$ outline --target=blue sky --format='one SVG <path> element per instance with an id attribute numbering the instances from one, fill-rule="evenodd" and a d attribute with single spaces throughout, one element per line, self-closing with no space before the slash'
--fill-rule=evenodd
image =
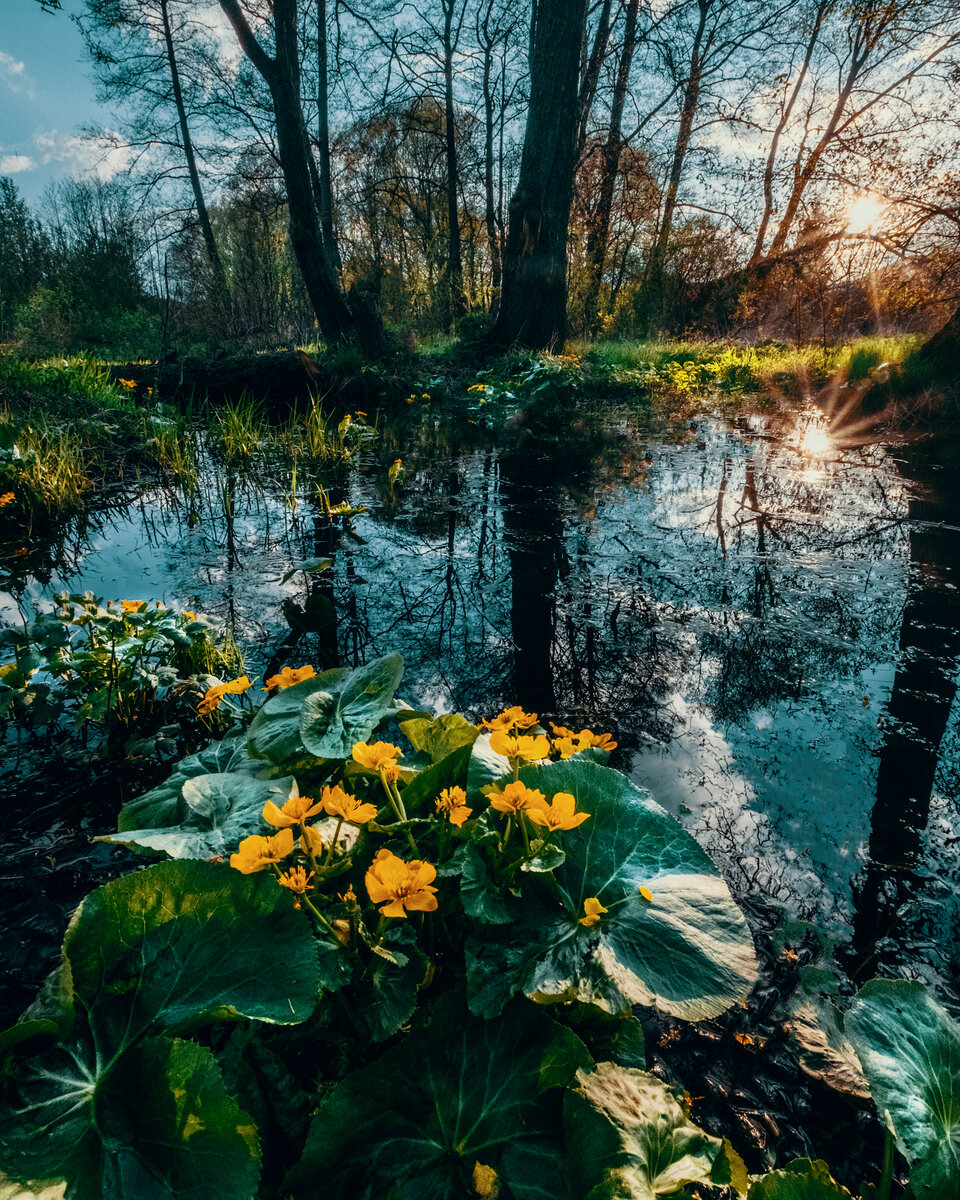
<path id="1" fill-rule="evenodd" d="M 68 174 L 82 174 L 97 170 L 106 178 L 117 166 L 116 158 L 104 160 L 101 151 L 78 138 L 81 126 L 111 127 L 110 112 L 98 104 L 80 33 L 68 15 L 77 8 L 77 0 L 64 0 L 63 11 L 52 16 L 43 12 L 36 0 L 0 0 L 0 174 L 11 175 L 27 201 L 35 202 L 49 182 Z"/>

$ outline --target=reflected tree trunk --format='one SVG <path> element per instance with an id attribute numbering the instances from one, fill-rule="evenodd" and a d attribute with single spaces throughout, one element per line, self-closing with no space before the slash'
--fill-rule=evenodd
<path id="1" fill-rule="evenodd" d="M 513 701 L 536 711 L 556 712 L 558 706 L 552 665 L 557 621 L 557 585 L 566 559 L 561 505 L 562 489 L 557 467 L 548 460 L 511 454 L 500 459 L 500 494 L 505 543 L 509 554 L 512 593 L 511 632 L 514 648 Z"/>
<path id="2" fill-rule="evenodd" d="M 960 593 L 950 574 L 960 566 L 960 512 L 955 479 L 937 480 L 937 463 L 917 456 L 902 469 L 921 494 L 910 501 L 910 575 L 899 640 L 899 661 L 885 715 L 869 841 L 869 859 L 855 896 L 854 936 L 855 976 L 864 979 L 874 974 L 881 940 L 896 935 L 901 907 L 914 893 L 924 831 L 927 827 L 941 746 L 957 691 L 956 671 L 960 653 Z"/>

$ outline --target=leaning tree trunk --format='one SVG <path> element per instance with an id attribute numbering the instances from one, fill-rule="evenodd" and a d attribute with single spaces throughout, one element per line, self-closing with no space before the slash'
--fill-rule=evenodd
<path id="1" fill-rule="evenodd" d="M 531 35 L 531 88 L 518 187 L 510 202 L 508 232 L 503 265 L 503 287 L 499 313 L 491 338 L 495 345 L 554 350 L 562 347 L 566 330 L 566 303 L 567 241 L 576 152 L 580 55 L 586 20 L 587 0 L 538 0 Z"/>
<path id="2" fill-rule="evenodd" d="M 323 338 L 329 341 L 353 340 L 371 353 L 380 354 L 384 347 L 382 325 L 375 315 L 358 304 L 362 319 L 357 320 L 346 303 L 324 249 L 324 240 L 316 205 L 313 178 L 317 171 L 312 161 L 301 101 L 301 79 L 297 24 L 297 0 L 273 0 L 275 58 L 266 53 L 250 26 L 238 0 L 219 0 L 221 7 L 230 22 L 245 53 L 266 82 L 270 90 L 274 112 L 279 160 L 285 183 L 291 245 Z"/>

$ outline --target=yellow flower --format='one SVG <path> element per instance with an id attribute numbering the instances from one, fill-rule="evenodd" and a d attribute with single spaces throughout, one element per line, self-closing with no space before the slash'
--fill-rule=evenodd
<path id="1" fill-rule="evenodd" d="M 309 890 L 314 890 L 310 882 L 314 875 L 313 871 L 308 875 L 303 866 L 297 866 L 289 869 L 277 878 L 280 885 L 289 889 L 298 897 L 294 907 L 300 909 L 299 897 Z"/>
<path id="2" fill-rule="evenodd" d="M 446 814 L 451 824 L 461 827 L 466 819 L 472 814 L 472 808 L 466 806 L 466 793 L 462 788 L 455 786 L 443 790 L 435 802 L 436 811 L 440 815 Z"/>
<path id="3" fill-rule="evenodd" d="M 524 712 L 520 706 L 516 705 L 505 708 L 500 714 L 489 720 L 480 721 L 481 727 L 494 731 L 509 733 L 516 729 L 525 729 L 536 725 L 538 721 L 538 715 Z"/>
<path id="4" fill-rule="evenodd" d="M 276 835 L 270 836 L 253 835 L 242 840 L 239 845 L 237 853 L 231 855 L 230 866 L 246 874 L 255 873 L 283 860 L 292 853 L 294 844 L 293 834 L 290 829 L 281 829 Z"/>
<path id="5" fill-rule="evenodd" d="M 551 727 L 557 736 L 553 746 L 561 752 L 561 757 L 565 758 L 580 750 L 595 747 L 610 751 L 617 748 L 618 743 L 612 740 L 612 735 L 608 733 L 596 734 L 587 729 L 581 729 L 579 733 L 567 728 L 550 722 Z M 567 754 L 567 742 L 573 742 L 574 749 Z"/>
<path id="6" fill-rule="evenodd" d="M 252 686 L 252 682 L 244 675 L 235 680 L 215 685 L 207 690 L 198 707 L 198 715 L 205 715 L 213 711 L 220 706 L 223 696 L 229 694 L 243 694 Z"/>
<path id="7" fill-rule="evenodd" d="M 584 906 L 585 916 L 579 919 L 579 924 L 589 927 L 599 923 L 602 915 L 607 913 L 608 909 L 602 905 L 599 899 L 595 897 L 589 897 L 584 902 Z"/>
<path id="8" fill-rule="evenodd" d="M 277 689 L 282 690 L 307 679 L 315 677 L 316 673 L 312 665 L 305 665 L 299 668 L 284 667 L 279 673 L 266 679 L 264 686 L 267 691 Z"/>
<path id="9" fill-rule="evenodd" d="M 650 889 L 645 886 L 640 886 L 639 891 L 642 898 L 648 902 L 652 902 L 653 899 L 653 895 Z"/>
<path id="10" fill-rule="evenodd" d="M 542 792 L 528 788 L 524 783 L 517 781 L 509 784 L 502 790 L 495 791 L 490 794 L 491 806 L 498 811 L 513 815 L 523 811 L 530 812 L 535 809 L 540 809 L 545 805 L 546 799 Z"/>
<path id="11" fill-rule="evenodd" d="M 147 602 L 143 601 L 121 600 L 121 608 L 124 613 L 136 613 L 146 607 Z"/>
<path id="12" fill-rule="evenodd" d="M 594 747 L 610 751 L 617 749 L 618 743 L 612 740 L 612 735 L 608 733 L 595 734 L 588 730 L 584 729 L 579 733 L 579 740 L 581 744 L 581 748 L 587 748 Z"/>
<path id="13" fill-rule="evenodd" d="M 117 382 L 126 389 L 130 390 L 135 389 L 137 385 L 135 380 L 127 380 L 120 378 Z"/>
<path id="14" fill-rule="evenodd" d="M 323 810 L 329 815 L 356 825 L 365 823 L 377 816 L 378 810 L 374 804 L 360 802 L 355 795 L 348 794 L 337 785 L 324 787 L 322 794 L 321 803 Z"/>
<path id="15" fill-rule="evenodd" d="M 15 492 L 9 491 L 0 495 L 0 507 L 5 507 L 14 501 L 15 497 Z"/>
<path id="16" fill-rule="evenodd" d="M 365 875 L 365 884 L 371 900 L 375 905 L 382 905 L 379 911 L 383 916 L 405 918 L 408 911 L 430 912 L 437 909 L 436 888 L 431 884 L 436 875 L 436 868 L 429 863 L 419 860 L 404 861 L 386 849 L 381 848 Z"/>
<path id="17" fill-rule="evenodd" d="M 519 758 L 525 761 L 537 761 L 548 757 L 550 753 L 550 741 L 545 735 L 532 736 L 528 735 L 509 735 L 498 731 L 491 734 L 490 741 L 490 746 L 493 751 L 508 758 Z"/>
<path id="18" fill-rule="evenodd" d="M 561 759 L 567 759 L 579 751 L 580 747 L 578 743 L 573 737 L 567 736 L 555 737 L 553 740 L 553 747 L 559 754 Z"/>
<path id="19" fill-rule="evenodd" d="M 321 835 L 315 827 L 303 825 L 301 832 L 300 846 L 304 853 L 318 858 L 322 855 L 324 847 Z"/>
<path id="20" fill-rule="evenodd" d="M 396 760 L 403 755 L 400 748 L 389 743 L 379 741 L 371 744 L 359 742 L 354 745 L 352 751 L 353 760 L 361 766 L 370 770 L 390 773 L 396 772 L 389 777 L 396 778 L 397 769 Z"/>
<path id="21" fill-rule="evenodd" d="M 270 800 L 265 804 L 262 814 L 264 821 L 278 828 L 291 828 L 296 825 L 301 825 L 309 818 L 321 811 L 322 803 L 315 803 L 310 796 L 292 796 L 280 807 Z"/>
<path id="22" fill-rule="evenodd" d="M 197 617 L 195 613 L 187 610 L 183 610 L 182 615 L 187 619 L 196 621 Z"/>
<path id="23" fill-rule="evenodd" d="M 473 1188 L 477 1196 L 494 1200 L 499 1192 L 499 1176 L 494 1168 L 476 1161 L 473 1171 Z"/>
<path id="24" fill-rule="evenodd" d="M 530 820 L 551 830 L 569 830 L 575 828 L 584 822 L 591 814 L 575 811 L 576 801 L 572 794 L 560 792 L 554 795 L 551 804 L 545 804 L 531 810 L 529 814 Z"/>

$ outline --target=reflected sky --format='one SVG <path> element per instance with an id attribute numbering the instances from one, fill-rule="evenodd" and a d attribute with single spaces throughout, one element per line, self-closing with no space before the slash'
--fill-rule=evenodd
<path id="1" fill-rule="evenodd" d="M 738 892 L 772 900 L 851 942 L 850 962 L 870 974 L 880 964 L 923 974 L 949 996 L 957 992 L 958 724 L 953 702 L 960 623 L 956 477 L 915 448 L 842 444 L 816 412 L 782 409 L 654 431 L 637 412 L 612 407 L 587 416 L 573 432 L 521 427 L 492 445 L 471 429 L 466 443 L 428 413 L 386 430 L 358 469 L 329 485 L 329 500 L 367 509 L 350 520 L 330 523 L 301 477 L 294 511 L 282 463 L 244 478 L 207 459 L 200 494 L 187 503 L 155 488 L 64 532 L 16 596 L 28 608 L 65 586 L 111 598 L 156 598 L 232 622 L 252 676 L 285 663 L 353 663 L 398 649 L 406 658 L 405 698 L 481 717 L 512 701 L 562 720 L 613 732 L 621 745 L 616 761 L 698 836 Z M 320 553 L 334 558 L 330 573 L 280 582 L 292 563 Z M 406 482 L 392 490 L 384 470 L 400 455 Z"/>

